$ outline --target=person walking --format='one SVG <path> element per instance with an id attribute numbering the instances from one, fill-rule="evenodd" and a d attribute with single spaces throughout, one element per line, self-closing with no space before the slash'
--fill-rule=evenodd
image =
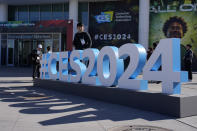
<path id="1" fill-rule="evenodd" d="M 40 61 L 42 58 L 42 46 L 43 45 L 39 44 L 37 50 L 33 50 L 32 52 L 32 56 L 33 70 L 32 76 L 34 80 L 35 77 L 40 78 L 40 70 L 41 64 L 40 66 Z"/>
<path id="2" fill-rule="evenodd" d="M 89 48 L 91 48 L 92 44 L 92 41 L 90 36 L 89 33 L 84 31 L 85 29 L 83 24 L 82 23 L 78 23 L 77 26 L 77 31 L 79 31 L 75 34 L 73 44 L 76 50 L 83 50 Z"/>
<path id="3" fill-rule="evenodd" d="M 186 47 L 186 52 L 184 56 L 184 67 L 187 72 L 188 70 L 188 77 L 189 81 L 192 81 L 192 65 L 193 53 L 191 49 L 193 47 L 189 44 L 187 44 Z"/>

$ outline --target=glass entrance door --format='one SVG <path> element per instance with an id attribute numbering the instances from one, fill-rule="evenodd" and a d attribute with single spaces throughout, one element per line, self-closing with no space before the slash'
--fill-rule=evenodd
<path id="1" fill-rule="evenodd" d="M 19 65 L 22 66 L 30 66 L 31 64 L 31 54 L 33 47 L 33 41 L 28 41 L 30 40 L 26 41 L 22 40 L 24 41 L 19 41 L 18 45 L 19 49 Z"/>
<path id="2" fill-rule="evenodd" d="M 7 62 L 7 40 L 1 40 L 1 48 L 0 46 L 1 54 L 1 65 L 6 65 L 7 64 L 6 60 Z"/>
<path id="3" fill-rule="evenodd" d="M 14 40 L 8 40 L 7 51 L 7 57 L 8 55 L 7 60 L 7 65 L 10 66 L 14 66 Z"/>
<path id="4" fill-rule="evenodd" d="M 40 41 L 36 40 L 28 39 L 30 40 L 18 40 L 18 53 L 19 51 L 18 56 L 18 62 L 19 66 L 31 66 L 32 62 L 31 54 L 33 49 L 37 49 L 38 44 L 42 44 L 44 49 L 44 41 L 38 40 Z"/>

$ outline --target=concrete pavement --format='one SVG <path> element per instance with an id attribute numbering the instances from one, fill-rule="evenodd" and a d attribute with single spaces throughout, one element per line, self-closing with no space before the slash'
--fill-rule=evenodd
<path id="1" fill-rule="evenodd" d="M 70 95 L 67 95 L 53 91 L 51 91 L 33 87 L 33 84 L 31 76 L 31 69 L 27 68 L 0 68 L 0 131 L 68 131 L 107 131 L 115 127 L 118 127 L 132 125 L 144 125 L 155 126 L 169 129 L 179 131 L 197 131 L 197 116 L 190 117 L 178 119 L 151 112 L 144 111 L 136 109 L 118 105 L 103 102 Z M 197 73 L 194 76 L 194 81 L 190 83 L 183 83 L 183 90 L 187 90 L 190 87 L 195 95 L 197 92 Z M 160 91 L 159 84 L 149 84 L 149 88 L 150 87 Z"/>

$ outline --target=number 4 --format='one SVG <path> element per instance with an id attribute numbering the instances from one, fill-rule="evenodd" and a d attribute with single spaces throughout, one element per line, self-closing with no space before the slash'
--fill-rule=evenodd
<path id="1" fill-rule="evenodd" d="M 180 70 L 180 39 L 174 38 L 170 39 L 162 39 L 159 43 L 159 44 L 149 59 L 145 66 L 143 70 L 143 79 L 146 80 L 151 80 L 162 81 L 162 93 L 171 94 L 180 94 L 181 92 L 181 82 L 185 82 L 189 80 L 188 79 L 187 72 L 181 71 Z M 160 71 L 158 71 L 158 70 L 160 66 L 162 66 L 162 70 Z"/>

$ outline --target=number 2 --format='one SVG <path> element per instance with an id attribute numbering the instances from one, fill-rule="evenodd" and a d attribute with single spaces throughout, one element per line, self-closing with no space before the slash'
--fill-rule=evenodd
<path id="1" fill-rule="evenodd" d="M 82 78 L 82 83 L 86 84 L 99 85 L 98 77 L 96 76 L 97 72 L 97 60 L 99 52 L 99 50 L 97 49 L 87 49 L 85 50 L 84 50 L 82 58 L 85 62 L 89 62 L 88 66 L 85 73 L 84 74 Z"/>
<path id="2" fill-rule="evenodd" d="M 146 90 L 147 88 L 147 81 L 138 79 L 134 79 L 141 73 L 143 67 L 144 67 L 146 60 L 146 51 L 144 47 L 142 45 L 138 44 L 131 44 L 127 43 L 129 44 L 124 44 L 124 45 L 120 47 L 119 52 L 119 58 L 122 59 L 126 59 L 129 55 L 130 59 L 130 60 L 129 64 L 127 68 L 123 74 L 118 81 L 118 84 L 119 88 L 123 88 L 135 90 Z"/>

